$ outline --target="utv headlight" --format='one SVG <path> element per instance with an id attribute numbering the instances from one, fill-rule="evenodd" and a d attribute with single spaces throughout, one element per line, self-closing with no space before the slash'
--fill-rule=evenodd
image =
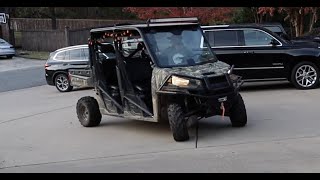
<path id="1" fill-rule="evenodd" d="M 201 81 L 196 79 L 188 79 L 175 76 L 172 76 L 170 80 L 169 79 L 169 83 L 170 83 L 175 86 L 189 88 L 197 88 L 201 86 Z"/>
<path id="2" fill-rule="evenodd" d="M 172 85 L 184 87 L 188 86 L 190 82 L 188 79 L 181 78 L 176 76 L 172 76 Z"/>

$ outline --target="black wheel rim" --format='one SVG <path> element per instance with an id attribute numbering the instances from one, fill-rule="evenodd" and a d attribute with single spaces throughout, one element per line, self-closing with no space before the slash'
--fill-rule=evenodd
<path id="1" fill-rule="evenodd" d="M 79 113 L 81 117 L 84 121 L 88 121 L 89 117 L 89 112 L 87 108 L 87 107 L 82 104 L 79 108 Z"/>

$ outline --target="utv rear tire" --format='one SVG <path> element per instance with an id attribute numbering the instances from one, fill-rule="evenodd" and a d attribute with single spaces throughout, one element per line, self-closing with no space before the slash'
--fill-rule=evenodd
<path id="1" fill-rule="evenodd" d="M 246 125 L 247 123 L 247 117 L 246 108 L 243 100 L 241 95 L 239 93 L 235 100 L 233 105 L 232 106 L 230 110 L 230 118 L 232 125 L 232 127 L 242 127 Z"/>
<path id="2" fill-rule="evenodd" d="M 82 126 L 83 125 L 85 127 L 92 127 L 97 126 L 100 124 L 102 116 L 100 112 L 98 103 L 93 97 L 87 96 L 86 97 L 82 97 L 82 98 L 78 100 L 76 107 L 77 116 Z"/>
<path id="3" fill-rule="evenodd" d="M 177 104 L 170 104 L 168 107 L 168 118 L 171 130 L 173 134 L 173 137 L 175 141 L 185 141 L 189 139 L 188 129 L 187 126 L 185 118 L 184 113 L 181 106 Z"/>

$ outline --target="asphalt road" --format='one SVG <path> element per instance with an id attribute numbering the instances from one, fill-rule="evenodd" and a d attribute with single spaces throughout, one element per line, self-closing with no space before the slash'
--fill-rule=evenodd
<path id="1" fill-rule="evenodd" d="M 54 88 L 47 85 L 0 93 L 0 172 L 320 172 L 320 158 L 319 105 L 320 93 L 319 89 L 304 91 L 294 89 L 290 84 L 256 87 L 245 87 L 241 92 L 247 108 L 248 118 L 248 125 L 243 128 L 232 128 L 228 118 L 222 120 L 219 116 L 206 119 L 200 121 L 197 148 L 195 129 L 190 129 L 190 140 L 186 142 L 174 142 L 168 124 L 161 124 L 121 119 L 104 115 L 100 126 L 92 128 L 86 128 L 81 126 L 76 117 L 75 106 L 78 99 L 83 96 L 92 95 L 94 90 L 80 90 L 67 93 L 60 93 Z"/>
<path id="2" fill-rule="evenodd" d="M 44 85 L 46 84 L 44 72 L 44 65 L 45 61 L 41 60 L 34 60 L 17 57 L 13 57 L 13 59 L 8 59 L 0 58 L 0 92 L 2 92 L 20 89 L 28 88 L 37 86 Z"/>
<path id="3" fill-rule="evenodd" d="M 45 85 L 46 83 L 44 72 L 44 68 L 42 67 L 29 67 L 31 68 L 27 68 L 18 70 L 12 70 L 4 72 L 0 72 L 0 92 L 2 92 L 20 89 L 28 88 L 38 86 Z"/>

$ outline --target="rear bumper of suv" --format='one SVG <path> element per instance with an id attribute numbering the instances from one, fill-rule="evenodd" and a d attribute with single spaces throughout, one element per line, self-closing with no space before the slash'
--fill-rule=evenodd
<path id="1" fill-rule="evenodd" d="M 53 76 L 54 72 L 55 71 L 45 70 L 45 76 L 47 84 L 50 85 L 54 86 Z"/>

